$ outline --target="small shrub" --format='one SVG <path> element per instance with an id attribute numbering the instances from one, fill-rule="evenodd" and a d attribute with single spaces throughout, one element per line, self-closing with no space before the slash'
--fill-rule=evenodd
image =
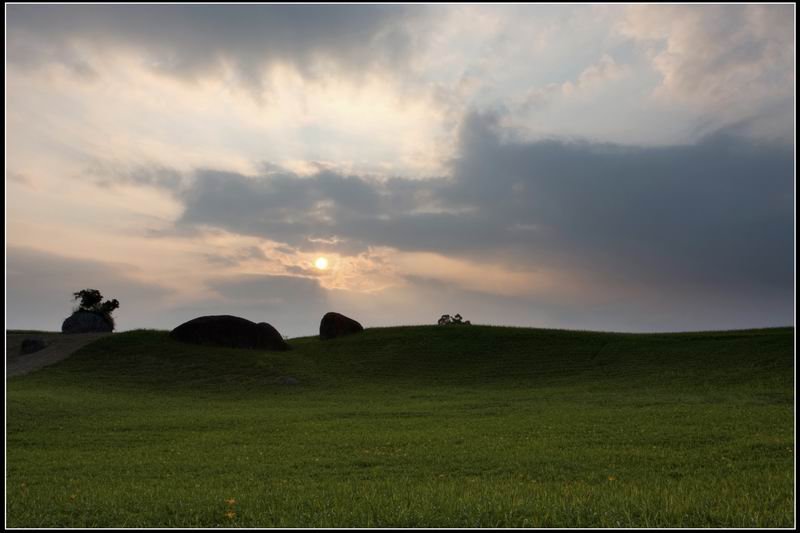
<path id="1" fill-rule="evenodd" d="M 471 325 L 471 321 L 464 321 L 462 316 L 460 314 L 456 314 L 452 316 L 448 314 L 443 314 L 438 321 L 438 325 Z"/>

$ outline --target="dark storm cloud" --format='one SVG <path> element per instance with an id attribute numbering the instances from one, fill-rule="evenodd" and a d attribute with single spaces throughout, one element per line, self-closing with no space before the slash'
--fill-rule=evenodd
<path id="1" fill-rule="evenodd" d="M 45 63 L 58 62 L 85 76 L 93 75 L 92 65 L 81 53 L 87 46 L 96 51 L 131 49 L 143 54 L 150 67 L 171 75 L 192 79 L 216 70 L 224 63 L 232 65 L 242 81 L 253 87 L 261 87 L 260 73 L 265 66 L 279 62 L 291 63 L 306 76 L 314 76 L 317 59 L 330 59 L 342 66 L 358 71 L 370 66 L 398 67 L 414 47 L 414 37 L 406 30 L 409 19 L 420 15 L 425 9 L 385 5 L 11 5 L 7 7 L 8 59 L 13 64 L 32 67 Z"/>
<path id="2" fill-rule="evenodd" d="M 72 293 L 87 288 L 99 289 L 106 299 L 117 298 L 121 304 L 115 314 L 117 329 L 125 330 L 140 327 L 161 327 L 156 311 L 171 291 L 156 284 L 140 282 L 133 278 L 134 268 L 125 264 L 76 259 L 22 247 L 8 246 L 6 252 L 7 265 L 6 276 L 7 291 L 6 296 L 7 328 L 40 329 L 59 332 L 62 322 L 72 311 L 73 304 Z"/>
<path id="3" fill-rule="evenodd" d="M 531 143 L 498 141 L 496 118 L 490 115 L 471 115 L 461 133 L 461 156 L 455 163 L 456 186 L 448 193 L 454 201 L 479 206 L 482 212 L 490 213 L 498 242 L 507 243 L 542 259 L 563 257 L 600 271 L 648 282 L 697 284 L 707 288 L 713 285 L 756 284 L 787 289 L 792 287 L 793 191 L 793 158 L 791 150 L 781 146 L 751 143 L 727 134 L 714 135 L 695 145 L 647 148 L 578 142 L 544 141 Z M 511 231 L 516 227 L 530 231 Z"/>
<path id="4" fill-rule="evenodd" d="M 460 133 L 460 154 L 453 163 L 453 177 L 446 179 L 380 181 L 325 172 L 304 179 L 287 173 L 255 177 L 201 170 L 184 198 L 186 209 L 178 225 L 202 224 L 280 241 L 305 250 L 328 248 L 351 253 L 375 244 L 410 251 L 428 251 L 478 258 L 490 252 L 527 266 L 568 267 L 595 278 L 688 290 L 791 290 L 793 275 L 793 155 L 787 147 L 751 143 L 721 132 L 695 145 L 648 148 L 554 140 L 527 142 L 504 139 L 494 114 L 472 114 L 466 118 Z"/>
<path id="5" fill-rule="evenodd" d="M 195 175 L 192 184 L 182 195 L 186 208 L 178 225 L 210 225 L 238 233 L 265 237 L 305 250 L 337 249 L 354 253 L 382 240 L 396 241 L 390 235 L 391 225 L 402 219 L 406 221 L 397 238 L 403 239 L 409 225 L 426 227 L 429 215 L 412 213 L 414 209 L 428 205 L 445 184 L 440 180 L 425 180 L 417 182 L 395 179 L 385 182 L 354 176 L 346 176 L 327 171 L 303 178 L 287 172 L 250 177 L 235 173 L 201 169 Z"/>

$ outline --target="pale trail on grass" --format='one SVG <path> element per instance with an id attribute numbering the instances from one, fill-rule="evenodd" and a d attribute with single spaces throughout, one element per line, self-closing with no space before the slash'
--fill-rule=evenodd
<path id="1" fill-rule="evenodd" d="M 13 377 L 27 373 L 55 363 L 64 359 L 79 349 L 95 340 L 110 334 L 111 333 L 93 333 L 73 334 L 51 333 L 37 333 L 21 334 L 11 333 L 6 335 L 6 377 Z M 40 338 L 48 344 L 44 349 L 30 354 L 20 354 L 22 341 L 26 338 Z"/>

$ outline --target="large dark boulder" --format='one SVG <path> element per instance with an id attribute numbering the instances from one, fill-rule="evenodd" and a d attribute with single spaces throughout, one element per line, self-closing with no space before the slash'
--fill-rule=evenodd
<path id="1" fill-rule="evenodd" d="M 113 323 L 101 314 L 87 311 L 80 310 L 75 312 L 62 323 L 62 333 L 69 334 L 85 333 L 104 332 L 113 332 Z"/>
<path id="2" fill-rule="evenodd" d="M 287 350 L 291 348 L 276 329 L 269 324 L 262 322 L 258 324 L 243 318 L 227 315 L 216 315 L 199 317 L 184 323 L 172 330 L 170 336 L 179 341 L 196 344 L 240 348 L 270 350 Z"/>
<path id="3" fill-rule="evenodd" d="M 320 338 L 324 340 L 360 332 L 364 329 L 360 323 L 344 315 L 334 312 L 328 312 L 323 317 L 320 324 Z"/>

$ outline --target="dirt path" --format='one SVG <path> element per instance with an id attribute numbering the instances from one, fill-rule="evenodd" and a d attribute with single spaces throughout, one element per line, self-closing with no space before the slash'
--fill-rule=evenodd
<path id="1" fill-rule="evenodd" d="M 106 333 L 64 334 L 59 333 L 6 333 L 6 378 L 12 377 L 28 373 L 64 359 L 82 347 L 93 341 L 110 334 Z M 30 354 L 20 354 L 22 341 L 26 338 L 40 338 L 48 344 L 44 349 Z"/>

